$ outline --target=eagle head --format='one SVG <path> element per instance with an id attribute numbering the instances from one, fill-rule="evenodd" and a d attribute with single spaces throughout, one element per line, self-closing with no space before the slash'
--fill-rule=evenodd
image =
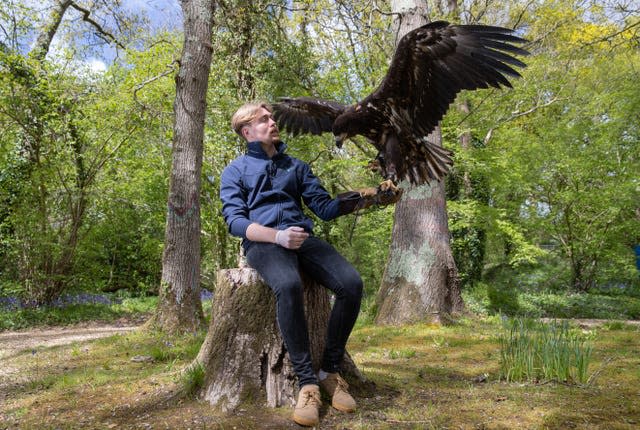
<path id="1" fill-rule="evenodd" d="M 364 111 L 360 105 L 356 105 L 350 107 L 343 113 L 336 118 L 333 124 L 332 131 L 334 135 L 336 146 L 340 149 L 345 140 L 359 134 L 362 134 L 364 125 L 363 122 L 365 115 L 363 115 Z"/>

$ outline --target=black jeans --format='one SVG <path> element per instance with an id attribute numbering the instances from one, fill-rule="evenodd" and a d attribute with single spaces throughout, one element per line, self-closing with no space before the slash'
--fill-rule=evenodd
<path id="1" fill-rule="evenodd" d="M 326 342 L 321 367 L 325 372 L 337 373 L 345 351 L 345 346 L 358 315 L 361 303 L 363 283 L 357 270 L 328 243 L 316 237 L 309 236 L 298 250 L 290 250 L 271 243 L 251 243 L 246 254 L 248 264 L 257 270 L 275 294 L 277 307 L 277 321 L 294 369 L 298 377 L 299 386 L 319 383 L 312 367 L 309 342 L 309 336 L 303 307 L 303 286 L 299 271 L 301 269 L 309 276 L 331 290 L 335 295 L 335 301 L 328 323 Z"/>

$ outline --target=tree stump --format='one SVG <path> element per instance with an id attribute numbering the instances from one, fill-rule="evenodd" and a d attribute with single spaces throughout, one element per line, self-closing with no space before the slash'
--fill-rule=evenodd
<path id="1" fill-rule="evenodd" d="M 263 403 L 270 407 L 294 405 L 296 400 L 297 386 L 295 375 L 278 328 L 274 295 L 255 270 L 250 268 L 237 268 L 219 271 L 214 295 L 210 328 L 196 360 L 206 370 L 201 395 L 213 405 L 228 413 L 244 402 Z M 303 275 L 305 311 L 310 337 L 311 352 L 314 370 L 319 370 L 326 336 L 326 327 L 331 307 L 329 295 L 325 288 Z M 353 385 L 363 384 L 365 380 L 349 356 L 345 354 L 342 367 L 342 374 Z"/>

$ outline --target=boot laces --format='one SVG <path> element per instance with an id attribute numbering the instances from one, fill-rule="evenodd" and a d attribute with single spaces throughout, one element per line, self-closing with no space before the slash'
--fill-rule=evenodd
<path id="1" fill-rule="evenodd" d="M 311 404 L 319 407 L 321 403 L 320 402 L 320 396 L 318 392 L 309 390 L 303 393 L 303 406 L 306 406 L 307 404 Z"/>
<path id="2" fill-rule="evenodd" d="M 348 384 L 344 379 L 339 376 L 337 376 L 336 380 L 337 384 L 336 391 L 340 390 L 346 392 L 348 392 L 349 385 Z"/>

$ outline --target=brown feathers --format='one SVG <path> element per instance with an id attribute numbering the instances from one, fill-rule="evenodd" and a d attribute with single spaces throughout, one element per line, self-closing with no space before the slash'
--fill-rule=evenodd
<path id="1" fill-rule="evenodd" d="M 415 185 L 434 179 L 439 180 L 452 166 L 451 152 L 425 140 L 442 118 L 457 95 L 462 89 L 471 90 L 480 88 L 512 86 L 507 77 L 520 77 L 519 73 L 511 66 L 525 68 L 525 64 L 511 55 L 527 55 L 528 52 L 514 45 L 526 41 L 511 34 L 512 30 L 494 26 L 472 25 L 452 25 L 441 20 L 415 29 L 405 35 L 399 42 L 387 74 L 377 89 L 366 98 L 352 106 L 310 97 L 284 98 L 274 105 L 274 117 L 280 128 L 294 134 L 307 133 L 316 135 L 330 131 L 335 135 L 338 146 L 344 139 L 357 135 L 365 136 L 378 150 L 381 172 L 388 179 L 399 180 L 406 179 Z"/>

